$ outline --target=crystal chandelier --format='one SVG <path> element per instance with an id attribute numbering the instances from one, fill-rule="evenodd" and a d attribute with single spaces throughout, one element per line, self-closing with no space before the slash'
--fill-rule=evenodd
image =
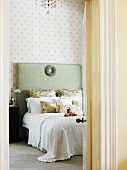
<path id="1" fill-rule="evenodd" d="M 44 0 L 40 0 L 40 5 L 44 8 L 48 9 L 47 14 L 50 14 L 50 12 L 49 12 L 51 8 L 56 8 L 56 4 L 56 0 Z M 61 1 L 60 2 L 62 8 L 62 0 L 58 0 L 57 1 Z M 38 2 L 38 0 L 35 1 Z"/>

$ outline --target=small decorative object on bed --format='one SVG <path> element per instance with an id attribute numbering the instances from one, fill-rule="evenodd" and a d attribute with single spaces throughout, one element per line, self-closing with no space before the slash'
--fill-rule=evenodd
<path id="1" fill-rule="evenodd" d="M 78 115 L 74 113 L 71 108 L 68 108 L 66 113 L 64 115 L 65 117 L 72 116 L 76 116 Z"/>
<path id="2" fill-rule="evenodd" d="M 45 72 L 47 76 L 54 76 L 56 73 L 56 69 L 53 65 L 49 65 L 45 68 Z"/>

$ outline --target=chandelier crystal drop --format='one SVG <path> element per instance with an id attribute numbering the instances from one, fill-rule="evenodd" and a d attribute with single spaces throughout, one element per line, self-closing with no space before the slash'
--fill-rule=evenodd
<path id="1" fill-rule="evenodd" d="M 43 8 L 48 9 L 47 14 L 51 14 L 50 13 L 51 8 L 56 8 L 56 1 L 60 1 L 60 3 L 59 3 L 62 8 L 62 0 L 36 0 L 36 5 L 40 4 Z"/>

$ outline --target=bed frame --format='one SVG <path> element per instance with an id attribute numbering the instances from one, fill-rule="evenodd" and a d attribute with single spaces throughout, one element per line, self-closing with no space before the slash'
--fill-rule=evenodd
<path id="1" fill-rule="evenodd" d="M 22 119 L 24 115 L 27 111 L 26 102 L 25 100 L 28 96 L 27 92 L 29 89 L 48 90 L 55 89 L 53 90 L 68 89 L 74 89 L 72 90 L 82 89 L 82 66 L 78 64 L 62 64 L 34 63 L 17 63 L 17 80 L 16 85 L 21 91 L 21 93 L 17 94 L 17 103 L 20 108 L 19 120 L 20 128 L 20 137 L 23 137 L 24 135 L 23 129 L 22 126 Z M 53 65 L 55 67 L 56 71 L 55 75 L 53 76 L 47 76 L 45 72 L 45 68 L 49 65 Z"/>

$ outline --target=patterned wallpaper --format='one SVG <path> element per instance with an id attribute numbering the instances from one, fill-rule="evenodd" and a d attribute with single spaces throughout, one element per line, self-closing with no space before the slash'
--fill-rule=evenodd
<path id="1" fill-rule="evenodd" d="M 51 8 L 50 13 L 51 14 L 47 14 L 47 9 L 44 9 L 40 4 L 36 4 L 36 0 L 9 0 L 9 34 L 10 48 L 9 46 L 10 52 L 10 85 L 15 84 L 16 70 L 14 65 L 13 67 L 13 63 L 21 62 L 54 63 L 82 64 L 82 23 L 84 8 L 84 0 L 62 0 L 62 8 L 61 5 L 61 0 L 56 0 L 57 5 L 55 9 Z"/>

